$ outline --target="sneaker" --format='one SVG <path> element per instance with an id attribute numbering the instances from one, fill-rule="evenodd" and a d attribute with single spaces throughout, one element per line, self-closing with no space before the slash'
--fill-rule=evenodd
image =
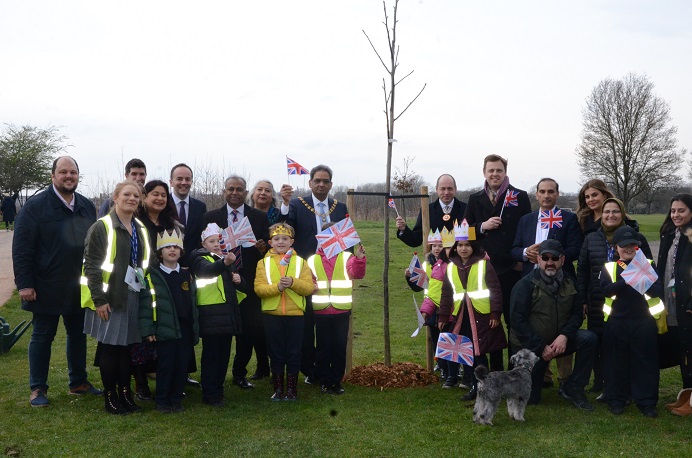
<path id="1" fill-rule="evenodd" d="M 45 390 L 41 389 L 33 390 L 30 396 L 30 405 L 33 407 L 48 407 L 50 403 Z"/>
<path id="2" fill-rule="evenodd" d="M 103 391 L 93 386 L 90 382 L 87 381 L 82 384 L 69 390 L 68 394 L 73 395 L 80 395 L 91 394 L 97 396 L 103 395 Z"/>
<path id="3" fill-rule="evenodd" d="M 581 410 L 589 411 L 593 411 L 595 409 L 587 400 L 586 396 L 582 390 L 578 392 L 573 392 L 566 387 L 561 395 L 565 399 L 571 401 L 574 406 Z"/>
<path id="4" fill-rule="evenodd" d="M 340 383 L 336 383 L 332 388 L 335 394 L 337 395 L 341 395 L 345 393 L 345 391 L 343 387 Z"/>
<path id="5" fill-rule="evenodd" d="M 234 377 L 232 381 L 233 384 L 241 388 L 242 389 L 250 389 L 254 388 L 254 385 L 248 381 L 245 377 Z"/>

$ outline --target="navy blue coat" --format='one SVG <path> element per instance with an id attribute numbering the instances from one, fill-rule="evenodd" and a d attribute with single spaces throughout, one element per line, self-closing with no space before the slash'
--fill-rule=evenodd
<path id="1" fill-rule="evenodd" d="M 12 250 L 16 289 L 35 288 L 37 300 L 29 302 L 23 301 L 22 308 L 28 311 L 46 314 L 73 314 L 82 313 L 80 297 L 80 278 L 87 231 L 96 220 L 96 209 L 92 202 L 80 194 L 75 193 L 75 205 L 74 212 L 65 206 L 51 186 L 27 201 L 17 217 Z"/>
<path id="2" fill-rule="evenodd" d="M 439 199 L 429 204 L 429 215 L 430 229 L 434 232 L 439 229 L 441 231 L 445 227 L 452 232 L 455 220 L 461 223 L 463 219 L 466 208 L 466 204 L 455 197 L 453 206 L 450 213 L 450 217 L 448 221 L 443 220 L 444 214 Z M 401 232 L 397 231 L 397 237 L 407 245 L 414 248 L 420 246 L 423 242 L 424 238 L 422 232 L 422 218 L 420 211 L 413 229 L 407 227 Z M 427 233 L 425 236 L 427 241 Z"/>
<path id="3" fill-rule="evenodd" d="M 548 232 L 548 239 L 556 239 L 561 243 L 565 251 L 565 263 L 563 267 L 564 271 L 576 279 L 576 272 L 573 263 L 578 260 L 583 238 L 577 217 L 574 213 L 563 210 L 562 215 L 563 220 L 561 228 L 551 228 Z M 532 271 L 535 265 L 529 261 L 523 261 L 523 250 L 535 243 L 539 211 L 537 211 L 523 216 L 519 222 L 511 253 L 512 258 L 516 261 L 523 262 L 523 274 L 526 275 Z"/>
<path id="4" fill-rule="evenodd" d="M 311 211 L 297 198 L 292 198 L 289 204 L 289 211 L 286 222 L 294 228 L 296 233 L 293 247 L 298 255 L 304 259 L 307 259 L 315 253 L 317 249 L 317 243 L 316 234 L 321 232 L 321 228 L 317 228 L 316 218 L 315 214 Z M 346 218 L 348 211 L 345 204 L 337 201 L 336 206 L 330 216 L 330 221 L 335 223 Z M 311 195 L 303 198 L 312 208 L 315 208 L 315 203 Z M 333 205 L 334 199 L 328 198 L 328 209 Z"/>

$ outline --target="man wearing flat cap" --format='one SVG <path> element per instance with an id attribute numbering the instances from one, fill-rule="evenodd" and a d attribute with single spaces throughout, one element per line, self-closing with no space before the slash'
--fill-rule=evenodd
<path id="1" fill-rule="evenodd" d="M 577 299 L 577 293 L 574 280 L 568 275 L 564 274 L 562 267 L 565 261 L 564 247 L 557 239 L 547 239 L 539 245 L 538 268 L 520 280 L 512 290 L 510 305 L 512 325 L 510 333 L 511 351 L 515 352 L 522 348 L 528 348 L 540 358 L 532 370 L 532 386 L 529 404 L 537 404 L 540 400 L 543 378 L 546 368 L 551 360 L 557 357 L 575 353 L 575 364 L 573 373 L 567 380 L 561 395 L 576 407 L 583 410 L 593 410 L 586 397 L 584 390 L 592 369 L 596 344 L 596 336 L 590 331 L 579 329 L 583 319 L 582 306 Z"/>

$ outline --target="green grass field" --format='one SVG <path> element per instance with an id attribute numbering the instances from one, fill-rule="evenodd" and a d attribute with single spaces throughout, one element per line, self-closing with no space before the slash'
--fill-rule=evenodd
<path id="1" fill-rule="evenodd" d="M 663 370 L 660 390 L 659 419 L 645 418 L 632 406 L 621 417 L 612 416 L 604 405 L 596 403 L 596 412 L 580 412 L 559 397 L 555 389 L 544 390 L 541 406 L 528 406 L 525 423 L 511 421 L 502 406 L 492 428 L 472 424 L 473 403 L 459 401 L 462 390 L 442 390 L 439 385 L 417 388 L 383 390 L 345 385 L 346 394 L 338 397 L 320 395 L 318 387 L 300 384 L 298 403 L 270 403 L 271 388 L 265 380 L 252 391 L 241 391 L 229 383 L 226 389 L 227 407 L 220 409 L 204 406 L 198 389 L 188 388 L 184 414 L 157 415 L 151 403 L 143 403 L 145 412 L 121 418 L 105 414 L 101 398 L 67 396 L 67 372 L 64 353 L 64 331 L 60 331 L 53 348 L 49 395 L 52 407 L 38 410 L 29 406 L 27 351 L 29 336 L 25 335 L 8 354 L 0 355 L 0 450 L 11 456 L 279 456 L 355 457 L 366 456 L 509 456 L 526 457 L 549 456 L 688 456 L 692 451 L 690 418 L 675 418 L 661 407 L 675 397 L 681 384 L 679 370 Z M 353 362 L 358 366 L 383 360 L 382 316 L 382 223 L 356 223 L 368 253 L 368 276 L 355 287 Z M 414 251 L 392 239 L 390 271 L 392 362 L 409 361 L 424 365 L 424 337 L 410 338 L 416 322 L 410 291 L 403 281 L 403 271 Z M 12 325 L 31 316 L 20 309 L 16 296 L 0 312 Z M 98 370 L 89 366 L 91 380 L 100 385 Z M 93 359 L 95 342 L 89 338 L 89 360 Z M 653 220 L 644 222 L 645 226 L 657 224 Z"/>

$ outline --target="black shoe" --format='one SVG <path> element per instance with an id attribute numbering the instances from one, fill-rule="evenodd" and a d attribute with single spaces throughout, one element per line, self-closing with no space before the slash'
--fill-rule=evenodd
<path id="1" fill-rule="evenodd" d="M 135 394 L 135 396 L 138 400 L 143 401 L 151 401 L 151 392 L 147 386 L 146 390 L 144 389 L 138 389 Z"/>
<path id="2" fill-rule="evenodd" d="M 573 392 L 566 387 L 561 395 L 565 399 L 571 401 L 574 406 L 581 410 L 589 411 L 593 411 L 595 409 L 587 400 L 586 396 L 582 390 L 578 392 Z"/>
<path id="3" fill-rule="evenodd" d="M 203 403 L 213 407 L 223 407 L 225 406 L 225 402 L 223 398 L 219 398 L 215 399 L 203 399 Z"/>
<path id="4" fill-rule="evenodd" d="M 622 415 L 624 412 L 624 407 L 620 405 L 609 405 L 608 407 L 611 413 L 615 415 Z"/>
<path id="5" fill-rule="evenodd" d="M 446 389 L 450 389 L 456 387 L 458 384 L 458 380 L 450 377 L 450 378 L 447 379 L 443 385 L 442 388 Z"/>
<path id="6" fill-rule="evenodd" d="M 250 389 L 254 388 L 254 385 L 248 381 L 245 377 L 234 377 L 232 383 L 242 389 Z"/>
<path id="7" fill-rule="evenodd" d="M 180 413 L 184 411 L 185 410 L 181 403 L 177 403 L 175 404 L 173 404 L 170 409 L 171 413 Z"/>
<path id="8" fill-rule="evenodd" d="M 156 407 L 156 411 L 163 414 L 170 414 L 171 412 L 171 408 L 170 406 L 161 404 L 157 404 Z"/>
<path id="9" fill-rule="evenodd" d="M 340 383 L 336 383 L 332 388 L 336 395 L 341 395 L 345 393 L 345 391 L 343 387 Z"/>
<path id="10" fill-rule="evenodd" d="M 639 407 L 639 408 L 643 415 L 649 418 L 656 418 L 658 415 L 655 406 L 646 406 L 642 407 Z"/>
<path id="11" fill-rule="evenodd" d="M 136 404 L 133 399 L 132 392 L 130 387 L 126 387 L 119 390 L 119 400 L 122 407 L 126 409 L 129 413 L 136 412 L 142 410 L 142 407 Z"/>
<path id="12" fill-rule="evenodd" d="M 104 397 L 105 409 L 108 413 L 116 415 L 127 415 L 131 412 L 123 406 L 120 402 L 117 392 L 113 391 L 104 391 Z"/>
<path id="13" fill-rule="evenodd" d="M 332 394 L 332 395 L 336 394 L 336 393 L 332 387 L 325 385 L 321 385 L 321 393 L 324 394 Z"/>
<path id="14" fill-rule="evenodd" d="M 468 401 L 475 400 L 477 396 L 477 389 L 478 388 L 474 387 L 465 395 L 461 397 L 461 401 Z"/>
<path id="15" fill-rule="evenodd" d="M 554 383 L 552 380 L 544 380 L 542 386 L 544 388 L 549 388 L 553 387 Z"/>
<path id="16" fill-rule="evenodd" d="M 200 382 L 195 380 L 188 376 L 186 380 L 186 384 L 190 386 L 197 387 L 201 387 Z"/>

